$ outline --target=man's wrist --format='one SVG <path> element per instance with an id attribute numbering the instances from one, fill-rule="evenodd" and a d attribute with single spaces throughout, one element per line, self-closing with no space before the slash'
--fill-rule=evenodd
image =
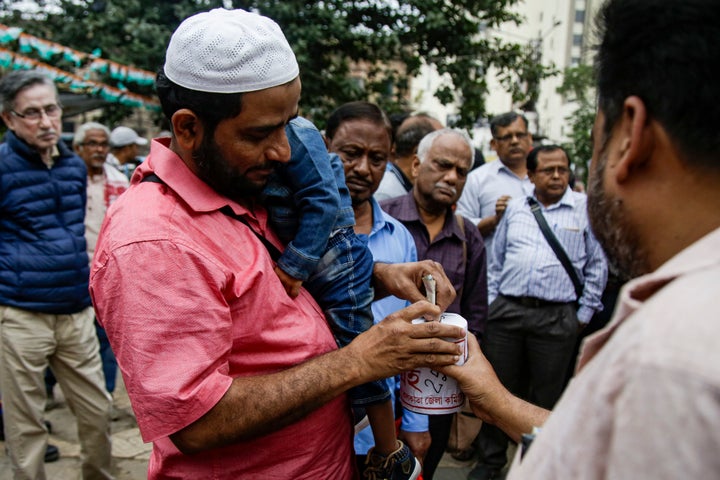
<path id="1" fill-rule="evenodd" d="M 378 300 L 390 295 L 384 283 L 383 279 L 383 275 L 386 271 L 388 264 L 378 262 L 373 263 L 372 282 L 374 293 L 374 300 Z"/>
<path id="2" fill-rule="evenodd" d="M 485 217 L 478 222 L 478 228 L 481 234 L 485 236 L 493 232 L 499 223 L 499 219 L 497 215 Z"/>

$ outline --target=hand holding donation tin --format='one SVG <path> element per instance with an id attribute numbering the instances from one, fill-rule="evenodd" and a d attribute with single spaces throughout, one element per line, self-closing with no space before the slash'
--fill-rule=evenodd
<path id="1" fill-rule="evenodd" d="M 444 414 L 453 413 L 460 410 L 464 403 L 465 397 L 456 380 L 444 374 L 428 368 L 419 368 L 401 373 L 400 400 L 404 407 L 412 411 L 423 414 Z M 467 357 L 467 322 L 461 315 L 450 313 L 443 313 L 440 318 L 440 322 L 460 326 L 465 330 L 466 334 L 463 339 L 445 339 L 458 343 L 462 349 L 462 355 L 456 365 L 463 365 Z M 436 304 L 436 286 L 434 278 L 430 275 L 426 275 L 423 279 L 427 300 L 431 303 Z M 413 323 L 425 323 L 423 318 L 413 320 Z"/>

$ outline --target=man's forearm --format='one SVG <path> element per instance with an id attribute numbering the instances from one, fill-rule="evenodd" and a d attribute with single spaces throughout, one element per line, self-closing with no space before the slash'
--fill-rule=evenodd
<path id="1" fill-rule="evenodd" d="M 463 332 L 460 328 L 433 322 L 412 325 L 409 321 L 432 311 L 433 307 L 426 302 L 420 302 L 393 314 L 353 340 L 348 346 L 319 356 L 283 371 L 267 375 L 237 377 L 220 401 L 204 416 L 171 436 L 171 440 L 183 453 L 193 453 L 234 443 L 274 431 L 300 419 L 350 388 L 377 379 L 390 377 L 400 372 L 422 366 L 439 367 L 455 363 L 459 358 L 459 348 L 452 342 L 442 340 L 442 338 L 462 338 Z"/>
<path id="2" fill-rule="evenodd" d="M 502 404 L 495 409 L 491 422 L 503 431 L 516 442 L 520 441 L 523 434 L 532 432 L 533 428 L 542 426 L 551 412 L 514 396 L 508 392 L 508 395 Z"/>
<path id="3" fill-rule="evenodd" d="M 496 215 L 492 215 L 481 219 L 477 226 L 481 234 L 485 237 L 493 233 L 498 223 L 498 219 Z"/>
<path id="4" fill-rule="evenodd" d="M 522 434 L 532 432 L 533 427 L 542 426 L 549 415 L 549 411 L 531 404 L 515 396 L 502 385 L 490 364 L 481 352 L 478 342 L 474 337 L 468 336 L 468 342 L 469 357 L 464 365 L 441 368 L 440 371 L 456 378 L 467 397 L 470 405 L 476 416 L 486 422 L 497 426 L 517 442 L 521 439 Z"/>
<path id="5" fill-rule="evenodd" d="M 346 351 L 338 349 L 291 368 L 274 374 L 236 378 L 220 401 L 207 413 L 197 421 L 171 436 L 171 440 L 184 453 L 189 454 L 246 440 L 280 429 L 302 418 L 351 387 L 361 382 L 358 368 L 352 364 Z"/>

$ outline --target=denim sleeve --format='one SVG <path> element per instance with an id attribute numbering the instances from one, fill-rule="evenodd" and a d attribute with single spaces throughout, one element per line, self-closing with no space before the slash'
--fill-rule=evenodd
<path id="1" fill-rule="evenodd" d="M 326 248 L 329 237 L 334 228 L 340 205 L 338 187 L 331 166 L 328 153 L 321 135 L 312 123 L 299 117 L 287 124 L 286 132 L 291 149 L 291 161 L 284 166 L 283 178 L 293 192 L 293 199 L 298 211 L 299 225 L 294 238 L 288 245 L 278 262 L 279 267 L 288 274 L 300 280 L 306 280 L 315 269 L 318 262 Z"/>

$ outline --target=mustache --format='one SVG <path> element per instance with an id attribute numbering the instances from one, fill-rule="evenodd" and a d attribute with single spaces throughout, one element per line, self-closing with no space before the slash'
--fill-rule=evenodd
<path id="1" fill-rule="evenodd" d="M 372 185 L 372 181 L 369 180 L 363 177 L 362 177 L 355 175 L 350 175 L 346 176 L 346 182 L 347 182 L 351 181 L 352 183 L 361 184 L 365 186 L 369 186 Z"/>
<path id="2" fill-rule="evenodd" d="M 261 165 L 252 167 L 247 171 L 256 170 L 276 170 L 278 166 L 278 163 L 274 162 L 267 162 Z"/>
<path id="3" fill-rule="evenodd" d="M 450 185 L 445 182 L 440 181 L 435 184 L 435 188 L 440 188 L 444 189 L 451 190 L 453 195 L 457 195 L 457 189 L 454 187 Z"/>

